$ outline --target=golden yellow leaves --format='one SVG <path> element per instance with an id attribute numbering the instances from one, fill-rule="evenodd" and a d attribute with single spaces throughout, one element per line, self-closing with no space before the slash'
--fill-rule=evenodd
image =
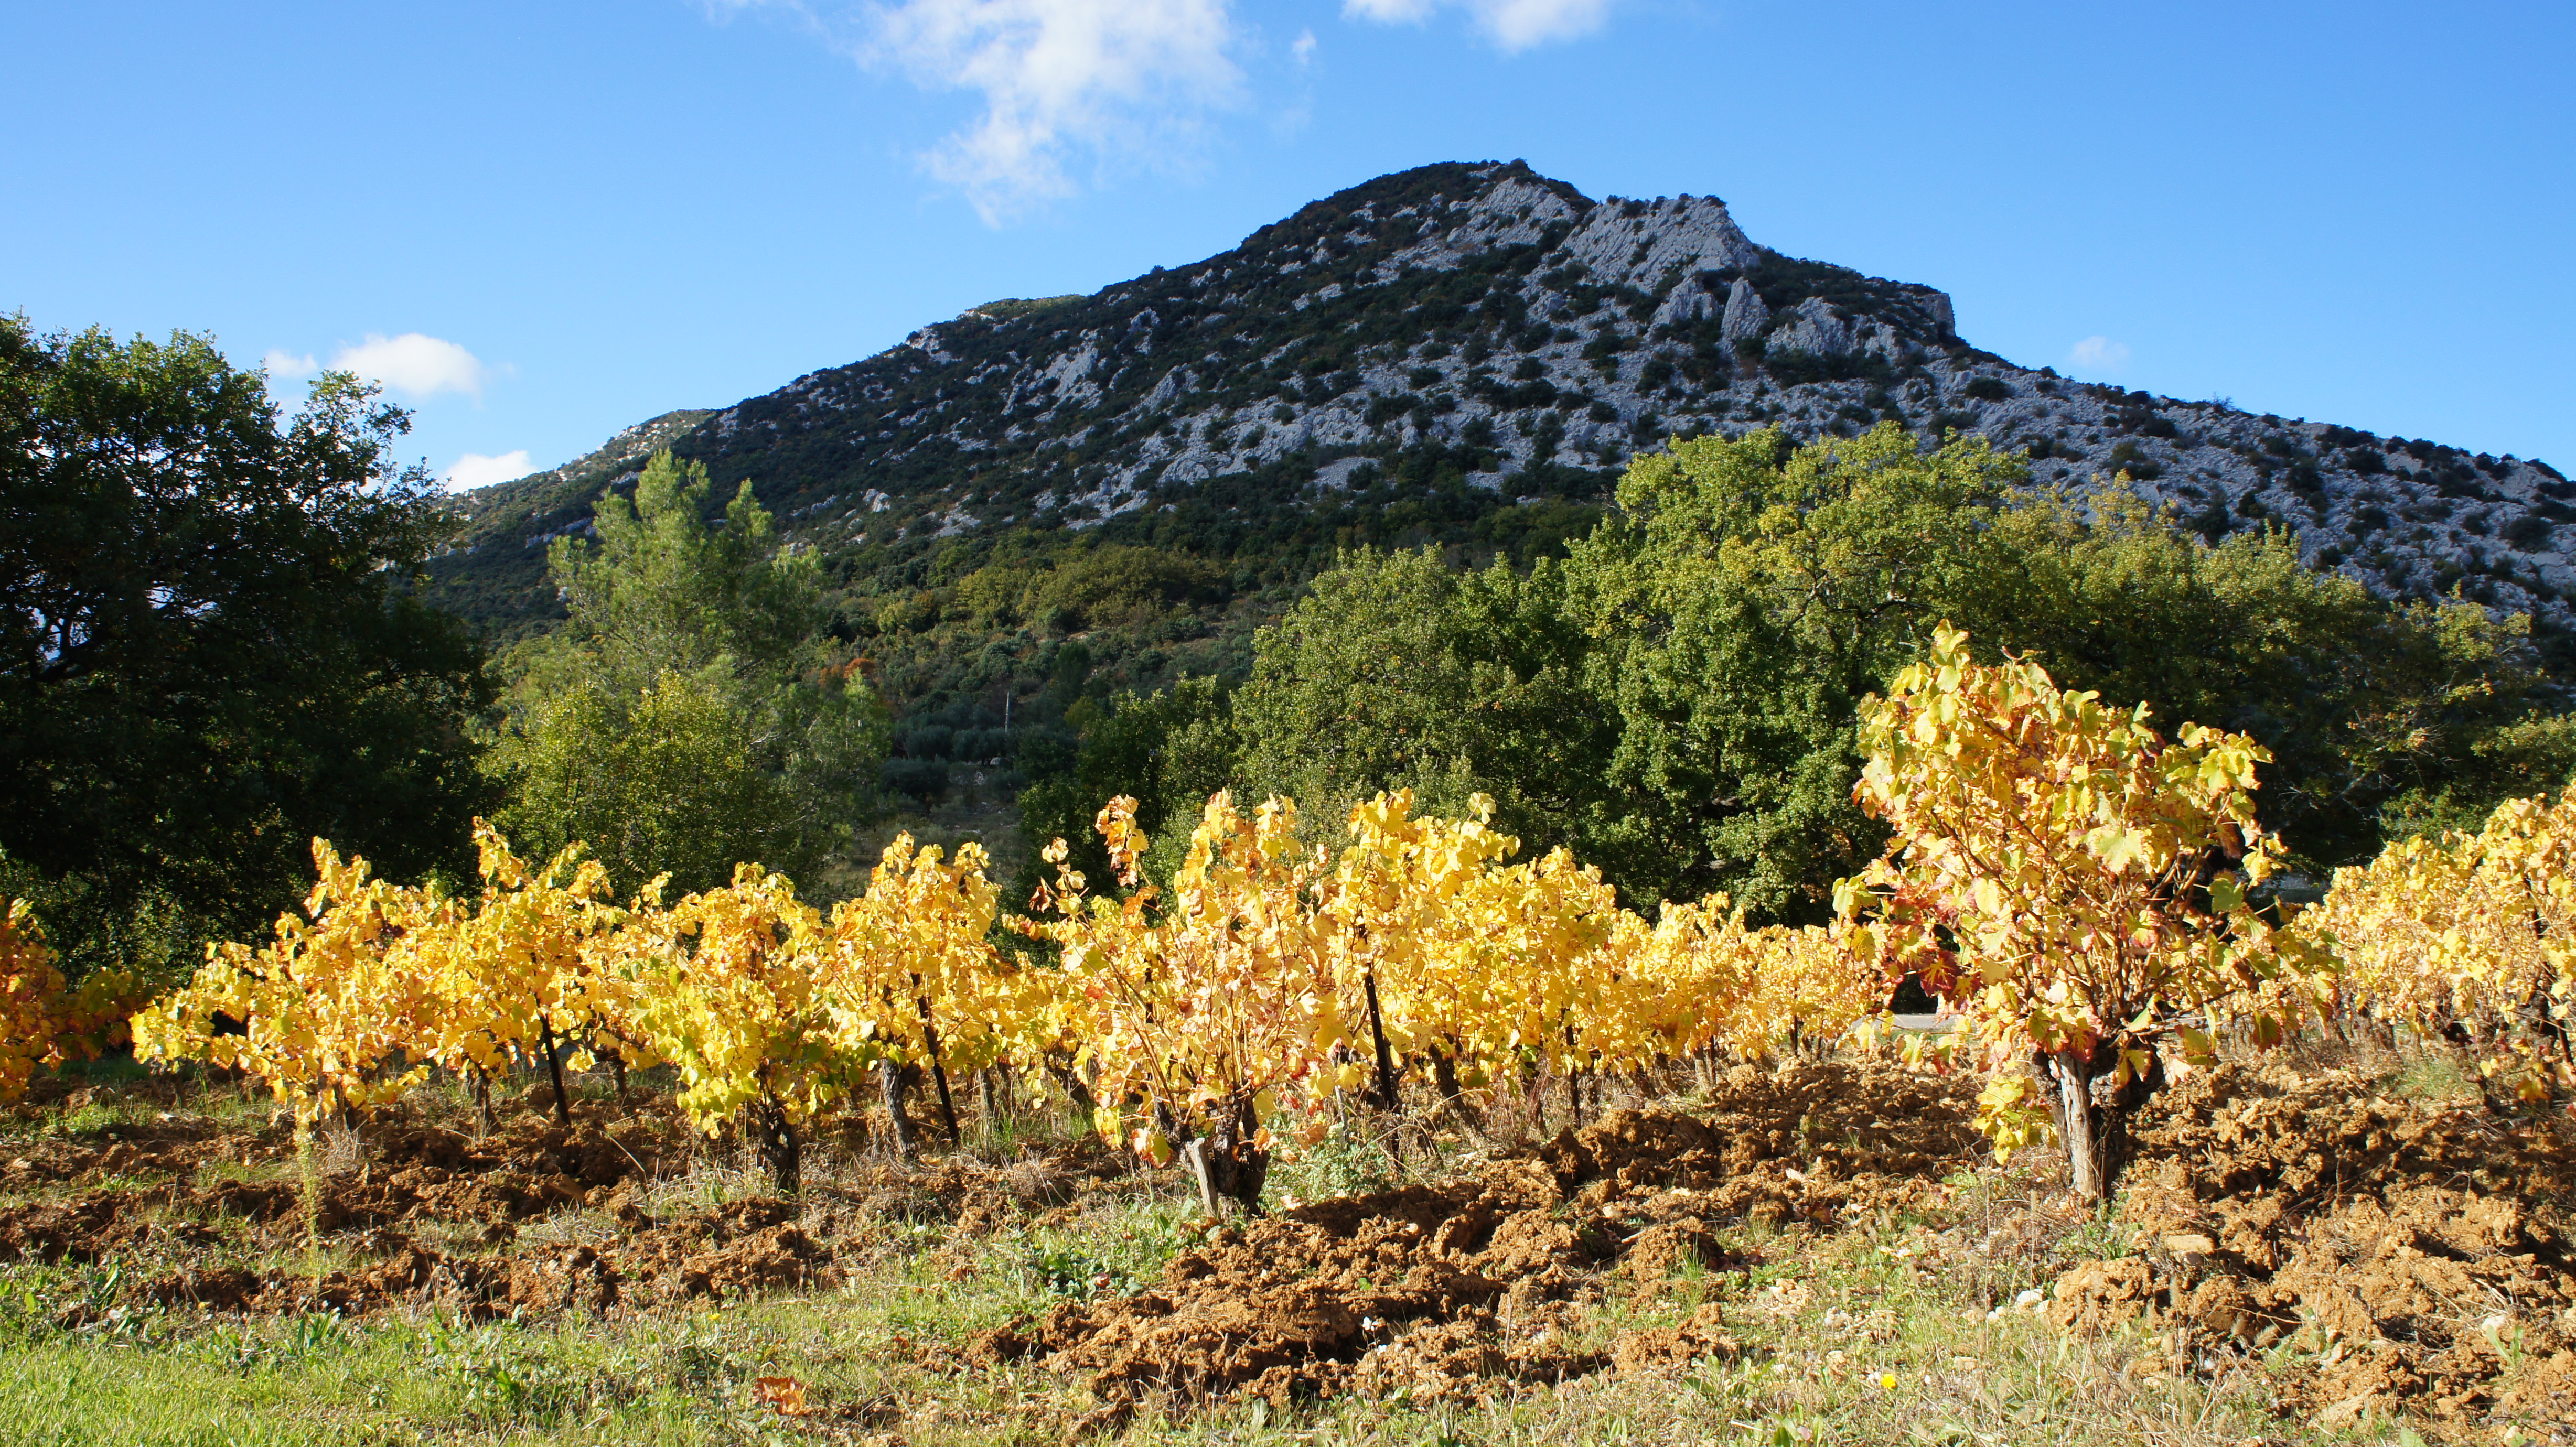
<path id="1" fill-rule="evenodd" d="M 1977 665 L 1962 633 L 1943 624 L 1931 655 L 1899 675 L 1886 697 L 1864 703 L 1861 736 L 1869 756 L 1856 796 L 1896 830 L 1889 854 L 1836 892 L 1852 941 L 1961 1006 L 1990 1063 L 2015 1068 L 2035 1051 L 2091 1056 L 2101 1041 L 2120 1042 L 2112 1070 L 2123 1079 L 2148 1068 L 2145 1041 L 2162 1031 L 2161 1011 L 2198 1011 L 2213 1020 L 2243 1018 L 2262 1039 L 2327 996 L 2332 961 L 2276 934 L 2276 921 L 2246 907 L 2242 880 L 2261 881 L 2274 864 L 2275 844 L 2254 822 L 2255 766 L 2270 756 L 2250 739 L 2187 723 L 2170 742 L 2148 727 L 2148 709 L 2104 710 L 2092 694 L 2065 694 L 2034 664 Z M 1999 1084 L 1981 1117 L 2000 1144 L 2024 1136 L 2028 1101 Z"/>
<path id="2" fill-rule="evenodd" d="M 212 945 L 193 982 L 133 1016 L 132 1030 L 138 1059 L 196 1058 L 246 1070 L 266 1082 L 306 1125 L 339 1104 L 363 1106 L 397 1098 L 421 1078 L 427 1067 L 384 1068 L 417 1047 L 431 1006 L 419 960 L 419 945 L 453 923 L 459 912 L 452 903 L 372 878 L 363 858 L 342 859 L 324 840 L 313 843 L 317 883 L 305 901 L 306 919 L 282 914 L 269 944 L 259 949 L 231 942 Z M 241 1033 L 219 1031 L 219 1016 L 236 1023 Z"/>
<path id="3" fill-rule="evenodd" d="M 2487 1048 L 2481 1069 L 2529 1097 L 2576 1085 L 2576 1072 L 2546 1035 L 2566 1028 L 2576 1001 L 2576 843 L 2576 789 L 2559 796 L 2506 800 L 2477 834 L 2450 832 L 2391 844 L 2370 866 L 2338 870 L 2326 899 L 2298 921 L 2298 932 L 2344 960 L 2347 1000 L 2356 1007 L 2429 1034 L 2456 1025 L 2473 1026 Z"/>
<path id="4" fill-rule="evenodd" d="M 73 1058 L 94 1059 L 107 1047 L 126 1039 L 126 1018 L 134 1006 L 137 989 L 131 973 L 112 969 L 94 970 L 77 989 L 69 989 L 27 901 L 0 895 L 0 1105 L 21 1099 L 36 1068 L 53 1067 Z"/>

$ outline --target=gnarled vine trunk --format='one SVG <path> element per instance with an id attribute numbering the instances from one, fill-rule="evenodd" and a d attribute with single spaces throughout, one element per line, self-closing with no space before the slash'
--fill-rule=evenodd
<path id="1" fill-rule="evenodd" d="M 889 1061 L 881 1061 L 878 1068 L 881 1101 L 886 1111 L 899 1154 L 907 1160 L 917 1156 L 919 1147 L 918 1129 L 905 1110 L 905 1069 Z"/>
<path id="2" fill-rule="evenodd" d="M 2121 1057 L 2118 1042 L 2104 1039 L 2089 1053 L 2069 1049 L 2037 1057 L 2041 1080 L 2050 1085 L 2051 1113 L 2068 1153 L 2072 1188 L 2079 1200 L 2097 1204 L 2109 1198 L 2130 1152 L 2130 1121 L 2135 1109 L 2164 1084 L 2161 1056 L 2150 1049 L 2148 1070 L 2118 1087 L 2112 1084 Z"/>
<path id="3" fill-rule="evenodd" d="M 552 1083 L 555 1101 L 555 1111 L 559 1125 L 569 1130 L 571 1123 L 567 1093 L 558 1043 L 549 1019 L 542 1012 L 539 1016 L 542 1047 Z"/>
<path id="4" fill-rule="evenodd" d="M 1221 1105 L 1209 1133 L 1188 1141 L 1180 1151 L 1199 1187 L 1203 1206 L 1212 1217 L 1221 1214 L 1224 1203 L 1231 1201 L 1249 1215 L 1263 1215 L 1260 1201 L 1270 1162 L 1270 1152 L 1258 1143 L 1258 1127 L 1249 1093 L 1240 1093 Z"/>
<path id="5" fill-rule="evenodd" d="M 773 1097 L 766 1096 L 744 1107 L 744 1124 L 779 1194 L 792 1197 L 801 1190 L 801 1143 L 784 1106 Z"/>

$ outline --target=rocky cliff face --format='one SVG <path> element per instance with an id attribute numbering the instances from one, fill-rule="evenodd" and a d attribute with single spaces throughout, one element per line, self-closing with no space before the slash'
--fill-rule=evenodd
<path id="1" fill-rule="evenodd" d="M 1950 298 L 1936 290 L 1779 255 L 1748 239 L 1716 198 L 1595 201 L 1516 164 L 1438 165 L 1385 177 L 1307 207 L 1222 255 L 1078 297 L 998 303 L 922 329 L 898 347 L 694 421 L 677 443 L 728 479 L 747 476 L 807 540 L 828 550 L 1037 527 L 1145 532 L 1158 514 L 1224 514 L 1257 532 L 1259 521 L 1442 488 L 1489 513 L 1603 496 L 1629 454 L 1672 437 L 1777 425 L 1801 441 L 1893 420 L 1931 437 L 1957 429 L 2030 454 L 2035 483 L 2075 485 L 2121 473 L 2209 535 L 2279 522 L 2298 530 L 2308 556 L 2396 594 L 2464 593 L 2563 626 L 2576 487 L 2541 463 L 2074 382 L 2007 362 L 1961 341 Z M 580 505 L 548 495 L 487 541 L 541 557 L 540 535 L 580 523 Z"/>

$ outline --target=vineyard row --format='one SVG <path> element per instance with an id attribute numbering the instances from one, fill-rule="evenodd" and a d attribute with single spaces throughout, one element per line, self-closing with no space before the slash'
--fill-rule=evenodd
<path id="1" fill-rule="evenodd" d="M 2533 1099 L 2569 1090 L 2576 795 L 2507 802 L 2481 832 L 2414 839 L 2336 877 L 2323 903 L 2302 912 L 2262 896 L 2280 861 L 2252 811 L 2259 744 L 2187 723 L 2171 737 L 2026 663 L 1977 664 L 1949 629 L 1864 712 L 1861 802 L 1893 828 L 1887 854 L 1838 889 L 1832 926 L 1749 928 L 1721 895 L 1640 915 L 1562 850 L 1524 861 L 1479 800 L 1467 819 L 1422 817 L 1404 792 L 1357 805 L 1337 853 L 1301 848 L 1293 803 L 1210 798 L 1168 890 L 1143 881 L 1133 800 L 1115 799 L 1098 816 L 1115 878 L 1094 884 L 1047 849 L 1056 874 L 1023 915 L 1001 915 L 981 848 L 888 847 L 863 894 L 820 912 L 784 878 L 744 864 L 730 885 L 663 902 L 659 883 L 620 903 L 577 847 L 538 867 L 479 825 L 481 890 L 459 896 L 387 882 L 316 840 L 317 885 L 264 944 L 221 943 L 191 981 L 130 1017 L 139 1059 L 205 1061 L 258 1076 L 303 1122 L 396 1099 L 438 1068 L 481 1081 L 524 1062 L 562 1068 L 674 1066 L 683 1110 L 710 1132 L 737 1119 L 792 1188 L 800 1123 L 850 1097 L 873 1072 L 917 1066 L 946 1103 L 950 1076 L 1005 1063 L 1067 1081 L 1106 1138 L 1160 1164 L 1183 1150 L 1211 1191 L 1256 1204 L 1276 1131 L 1312 1141 L 1354 1100 L 1390 1105 L 1408 1075 L 1458 1109 L 1529 1076 L 1637 1069 L 1715 1049 L 1747 1058 L 1873 1026 L 1895 981 L 1913 974 L 1961 1019 L 1954 1045 L 1920 1063 L 1988 1074 L 1981 1122 L 2001 1148 L 2065 1139 L 2080 1192 L 2107 1191 L 2120 1132 L 2102 1126 L 2179 1072 L 2208 1063 L 2222 1030 L 2264 1046 L 2305 1025 L 2372 1016 L 2474 1043 L 2486 1075 Z M 67 991 L 21 906 L 0 933 L 0 1091 L 113 1037 L 118 978 Z"/>

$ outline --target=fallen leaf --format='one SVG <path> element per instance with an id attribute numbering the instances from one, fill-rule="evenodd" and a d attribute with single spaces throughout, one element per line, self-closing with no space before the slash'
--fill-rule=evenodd
<path id="1" fill-rule="evenodd" d="M 804 1388 L 795 1378 L 786 1376 L 764 1376 L 755 1380 L 755 1397 L 764 1404 L 772 1407 L 783 1417 L 801 1417 L 808 1414 Z"/>

